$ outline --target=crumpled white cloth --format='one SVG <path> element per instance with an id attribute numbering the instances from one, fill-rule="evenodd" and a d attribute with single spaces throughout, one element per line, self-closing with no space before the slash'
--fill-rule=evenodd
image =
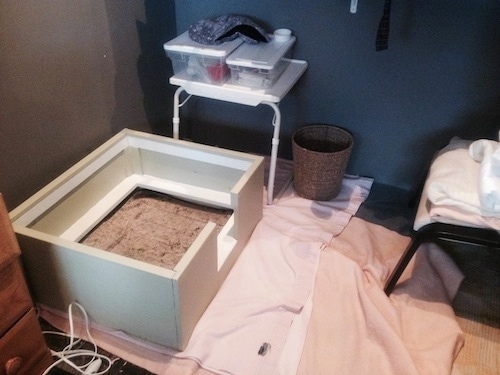
<path id="1" fill-rule="evenodd" d="M 479 198 L 480 203 L 483 210 L 494 213 L 493 216 L 500 215 L 500 143 L 496 141 L 484 139 L 480 139 L 471 143 L 469 150 L 469 154 L 471 158 L 480 164 L 479 178 L 478 182 Z"/>

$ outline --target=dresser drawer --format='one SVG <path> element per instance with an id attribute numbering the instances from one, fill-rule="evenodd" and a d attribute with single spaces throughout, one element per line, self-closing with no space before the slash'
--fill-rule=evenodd
<path id="1" fill-rule="evenodd" d="M 18 258 L 17 257 L 0 265 L 0 337 L 12 327 L 18 319 L 26 313 L 32 306 L 31 298 L 25 282 L 23 272 Z"/>
<path id="2" fill-rule="evenodd" d="M 42 374 L 45 369 L 53 362 L 49 351 L 44 341 L 36 314 L 33 308 L 28 313 L 7 332 L 0 340 L 0 375 L 22 375 L 20 374 L 33 375 Z"/>
<path id="3" fill-rule="evenodd" d="M 0 268 L 9 262 L 13 259 L 20 255 L 20 250 L 12 226 L 5 203 L 1 194 L 0 195 Z"/>

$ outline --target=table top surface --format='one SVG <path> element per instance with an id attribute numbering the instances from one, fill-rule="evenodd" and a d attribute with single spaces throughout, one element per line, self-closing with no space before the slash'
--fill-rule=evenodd
<path id="1" fill-rule="evenodd" d="M 239 86 L 228 83 L 219 86 L 210 84 L 192 81 L 180 78 L 174 75 L 170 79 L 170 84 L 182 87 L 188 94 L 198 96 L 253 106 L 256 106 L 264 102 L 279 103 L 287 94 L 306 70 L 308 65 L 306 61 L 298 60 L 291 60 L 290 64 L 273 86 L 268 89 L 256 89 Z"/>

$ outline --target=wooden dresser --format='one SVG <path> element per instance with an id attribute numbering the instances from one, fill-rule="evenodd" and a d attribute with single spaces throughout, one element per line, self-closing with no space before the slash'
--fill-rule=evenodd
<path id="1" fill-rule="evenodd" d="M 20 251 L 2 195 L 0 193 L 0 375 L 24 374 L 29 375 L 40 375 L 52 363 L 52 359 L 43 337 L 32 301 L 26 283 L 20 260 Z"/>

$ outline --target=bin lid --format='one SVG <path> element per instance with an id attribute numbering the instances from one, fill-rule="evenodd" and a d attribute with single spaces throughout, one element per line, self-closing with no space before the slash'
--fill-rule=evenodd
<path id="1" fill-rule="evenodd" d="M 214 57 L 226 57 L 244 41 L 241 38 L 237 38 L 229 42 L 226 42 L 219 45 L 206 45 L 196 42 L 189 37 L 189 32 L 187 31 L 163 45 L 165 51 L 186 53 L 204 55 Z"/>
<path id="2" fill-rule="evenodd" d="M 226 64 L 272 70 L 275 67 L 276 63 L 285 55 L 295 42 L 296 38 L 293 36 L 289 37 L 287 41 L 281 42 L 276 40 L 274 35 L 270 35 L 271 40 L 267 43 L 250 44 L 246 43 L 238 47 L 226 60 Z"/>

